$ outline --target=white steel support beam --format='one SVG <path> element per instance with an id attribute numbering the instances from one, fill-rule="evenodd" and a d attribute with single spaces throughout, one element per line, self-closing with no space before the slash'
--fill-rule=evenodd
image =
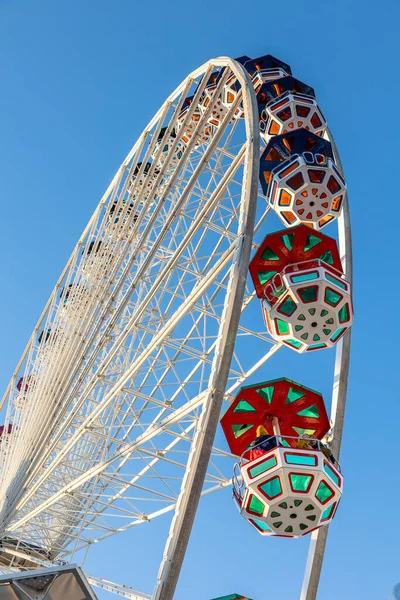
<path id="1" fill-rule="evenodd" d="M 248 74 L 240 64 L 228 59 L 227 63 L 237 77 L 243 90 L 243 100 L 246 117 L 247 153 L 246 151 L 244 182 L 240 207 L 239 238 L 225 301 L 223 321 L 219 333 L 211 378 L 211 387 L 204 404 L 198 427 L 193 440 L 187 468 L 183 481 L 159 573 L 157 585 L 154 594 L 154 600 L 172 600 L 180 573 L 202 489 L 214 439 L 224 395 L 240 317 L 250 257 L 255 220 L 258 185 L 258 168 L 259 130 L 257 116 L 257 106 L 255 94 Z"/>

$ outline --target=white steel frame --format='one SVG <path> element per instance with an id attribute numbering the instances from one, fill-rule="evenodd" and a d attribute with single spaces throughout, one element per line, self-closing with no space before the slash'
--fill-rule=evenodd
<path id="1" fill-rule="evenodd" d="M 281 347 L 263 331 L 258 331 L 246 317 L 257 298 L 246 282 L 250 253 L 264 237 L 268 207 L 263 199 L 257 204 L 260 141 L 256 97 L 249 77 L 242 65 L 226 57 L 210 61 L 189 75 L 165 102 L 123 162 L 79 240 L 48 301 L 2 400 L 7 403 L 6 428 L 11 422 L 13 431 L 2 438 L 0 454 L 0 537 L 16 539 L 15 560 L 21 553 L 19 546 L 24 540 L 46 549 L 49 565 L 57 559 L 71 560 L 98 541 L 169 512 L 174 513 L 153 599 L 169 600 L 173 597 L 200 496 L 230 485 L 231 454 L 212 447 L 222 404 Z M 214 93 L 218 96 L 231 72 L 242 86 L 225 119 L 206 143 L 198 141 L 212 109 L 212 103 L 204 112 L 177 168 L 172 167 L 179 134 L 161 162 L 163 144 L 157 142 L 162 126 L 166 126 L 165 141 L 176 128 L 184 100 L 197 83 L 194 100 L 186 113 L 183 127 L 190 121 L 212 71 L 225 68 Z M 332 413 L 334 425 L 333 452 L 338 455 L 342 433 L 348 371 L 350 338 L 348 333 L 337 347 Z M 301 600 L 312 600 L 316 595 L 327 533 L 326 527 L 312 537 Z M 351 241 L 349 213 L 347 204 L 339 220 L 339 243 L 346 276 L 351 279 Z M 257 358 L 245 363 L 238 350 L 246 339 L 257 345 Z M 47 343 L 37 344 L 38 332 L 51 330 Z M 22 375 L 29 389 L 17 394 L 15 387 Z M 60 290 L 71 285 L 67 303 L 60 296 Z M 232 119 L 240 104 L 244 112 L 243 120 Z M 257 323 L 262 329 L 262 316 L 256 301 Z M 98 251 L 88 245 L 94 240 L 103 242 Z M 145 165 L 152 156 L 151 166 L 145 174 Z M 132 210 L 138 215 L 134 222 L 129 217 Z M 119 224 L 112 224 L 118 209 Z"/>

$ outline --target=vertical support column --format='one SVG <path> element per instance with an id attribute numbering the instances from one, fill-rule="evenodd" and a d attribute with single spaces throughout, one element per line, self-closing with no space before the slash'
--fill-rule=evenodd
<path id="1" fill-rule="evenodd" d="M 334 429 L 334 436 L 331 446 L 333 454 L 339 459 L 343 431 L 350 360 L 351 328 L 337 345 L 331 411 L 331 418 Z M 316 600 L 328 532 L 328 527 L 323 527 L 311 533 L 311 539 L 301 593 L 300 600 Z M 339 249 L 343 268 L 348 280 L 352 284 L 352 244 L 350 215 L 348 201 L 343 206 L 342 213 L 338 221 Z M 337 148 L 329 129 L 328 131 L 329 139 L 332 145 L 336 164 L 343 174 L 343 169 Z"/>
<path id="2" fill-rule="evenodd" d="M 238 246 L 231 268 L 232 270 L 225 299 L 224 312 L 215 352 L 209 386 L 209 392 L 205 400 L 202 412 L 194 438 L 186 469 L 159 572 L 153 600 L 172 600 L 178 580 L 189 540 L 209 461 L 222 405 L 240 317 L 246 281 L 254 228 L 258 190 L 259 144 L 258 110 L 254 91 L 248 74 L 240 64 L 231 59 L 222 58 L 211 61 L 216 66 L 227 66 L 232 69 L 240 82 L 243 92 L 247 146 L 244 168 L 244 176 L 241 201 Z"/>

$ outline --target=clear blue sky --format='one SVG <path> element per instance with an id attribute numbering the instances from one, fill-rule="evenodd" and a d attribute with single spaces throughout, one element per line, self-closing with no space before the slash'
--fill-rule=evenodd
<path id="1" fill-rule="evenodd" d="M 138 2 L 134 0 L 0 0 L 0 123 L 1 259 L 0 263 L 2 332 L 0 344 L 0 388 L 4 388 L 43 306 L 71 250 L 119 164 L 155 111 L 186 74 L 209 58 L 220 55 L 255 57 L 269 52 L 291 64 L 295 76 L 313 86 L 340 149 L 349 186 L 353 226 L 356 320 L 354 330 L 346 428 L 341 460 L 346 478 L 344 498 L 330 533 L 318 600 L 384 600 L 400 578 L 398 542 L 400 528 L 399 433 L 399 320 L 394 311 L 398 289 L 399 200 L 398 196 L 399 84 L 398 70 L 400 5 L 398 0 L 371 2 L 356 0 L 288 0 L 281 2 L 223 0 Z M 208 498 L 201 505 L 176 596 L 176 600 L 204 600 L 238 590 L 256 600 L 295 600 L 299 595 L 307 545 L 302 541 L 262 539 L 239 517 L 227 491 Z M 86 562 L 87 571 L 147 591 L 152 589 L 169 521 L 160 519 L 148 527 L 142 526 L 95 548 Z M 281 357 L 271 364 L 271 377 L 284 375 L 301 380 L 305 360 L 287 352 L 291 362 L 286 371 Z M 312 373 L 308 363 L 308 383 L 324 392 L 329 387 L 316 367 Z"/>

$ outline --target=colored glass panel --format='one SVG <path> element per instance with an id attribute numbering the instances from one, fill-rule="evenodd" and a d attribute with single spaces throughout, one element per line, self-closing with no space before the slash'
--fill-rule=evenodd
<path id="1" fill-rule="evenodd" d="M 338 314 L 339 322 L 342 323 L 349 321 L 349 308 L 348 304 L 345 304 L 340 310 Z"/>
<path id="2" fill-rule="evenodd" d="M 312 475 L 294 474 L 290 472 L 289 476 L 291 484 L 293 491 L 299 492 L 306 493 L 311 485 L 312 479 L 313 479 Z"/>
<path id="3" fill-rule="evenodd" d="M 295 325 L 295 331 L 298 332 L 296 331 L 300 331 L 304 328 L 303 327 L 302 325 Z"/>
<path id="4" fill-rule="evenodd" d="M 286 461 L 288 464 L 292 464 L 312 466 L 316 466 L 317 462 L 317 458 L 314 456 L 297 454 L 295 453 L 285 453 L 285 457 Z"/>
<path id="5" fill-rule="evenodd" d="M 286 400 L 286 404 L 289 404 L 305 396 L 305 392 L 296 389 L 290 386 L 287 396 Z"/>
<path id="6" fill-rule="evenodd" d="M 263 285 L 269 281 L 271 279 L 277 274 L 277 271 L 268 271 L 266 272 L 258 272 L 257 274 L 260 284 Z"/>
<path id="7" fill-rule="evenodd" d="M 313 505 L 309 504 L 305 509 L 305 511 L 310 511 L 315 509 L 315 507 Z"/>
<path id="8" fill-rule="evenodd" d="M 279 528 L 282 524 L 282 521 L 277 521 L 279 522 L 274 522 L 273 525 L 275 528 Z"/>
<path id="9" fill-rule="evenodd" d="M 304 434 L 313 435 L 315 434 L 313 433 L 317 430 L 298 427 L 293 426 L 293 430 L 300 436 Z"/>
<path id="10" fill-rule="evenodd" d="M 337 474 L 331 469 L 329 465 L 324 462 L 324 469 L 327 474 L 338 487 L 340 487 L 340 480 Z"/>
<path id="11" fill-rule="evenodd" d="M 304 530 L 308 528 L 308 526 L 302 523 L 300 523 L 300 525 L 299 525 L 301 530 Z"/>
<path id="12" fill-rule="evenodd" d="M 271 404 L 274 391 L 274 386 L 271 385 L 263 388 L 257 389 L 257 393 L 261 395 L 269 404 Z"/>
<path id="13" fill-rule="evenodd" d="M 327 273 L 325 273 L 325 276 L 327 280 L 341 288 L 341 289 L 346 290 L 347 288 L 346 284 L 340 280 L 336 278 L 333 277 Z"/>
<path id="14" fill-rule="evenodd" d="M 343 296 L 330 288 L 327 287 L 325 290 L 325 300 L 329 305 L 334 306 L 335 306 L 342 300 Z"/>
<path id="15" fill-rule="evenodd" d="M 297 415 L 306 417 L 315 418 L 319 418 L 319 414 L 317 406 L 314 403 L 313 405 L 298 412 L 297 411 Z"/>
<path id="16" fill-rule="evenodd" d="M 279 504 L 279 508 L 280 507 L 284 509 L 287 509 L 288 506 L 286 502 L 283 502 Z"/>
<path id="17" fill-rule="evenodd" d="M 290 296 L 288 296 L 282 303 L 278 308 L 278 311 L 285 315 L 290 316 L 292 315 L 296 308 L 296 305 Z"/>
<path id="18" fill-rule="evenodd" d="M 315 521 L 316 519 L 316 515 L 310 515 L 306 517 L 307 519 L 311 521 Z"/>
<path id="19" fill-rule="evenodd" d="M 276 318 L 275 321 L 277 332 L 279 335 L 283 335 L 289 333 L 290 331 L 288 323 L 278 318 Z"/>
<path id="20" fill-rule="evenodd" d="M 254 523 L 263 531 L 270 531 L 270 529 L 267 524 L 257 519 L 253 519 Z"/>
<path id="21" fill-rule="evenodd" d="M 289 340 L 285 340 L 284 343 L 297 349 L 298 349 L 303 345 L 298 340 L 292 339 L 287 339 Z"/>
<path id="22" fill-rule="evenodd" d="M 256 514 L 261 516 L 263 514 L 264 506 L 265 506 L 257 497 L 252 494 L 251 493 L 250 499 L 250 503 L 249 501 L 248 508 L 249 512 Z"/>
<path id="23" fill-rule="evenodd" d="M 282 236 L 280 238 L 283 243 L 288 250 L 292 250 L 293 244 L 294 235 L 293 233 L 289 233 Z"/>
<path id="24" fill-rule="evenodd" d="M 318 287 L 316 286 L 311 286 L 313 287 L 309 287 L 298 290 L 298 293 L 304 303 L 307 303 L 312 302 L 317 300 L 318 291 Z"/>
<path id="25" fill-rule="evenodd" d="M 316 310 L 315 308 L 311 308 L 309 309 L 308 310 L 309 314 L 314 315 L 316 311 Z"/>
<path id="26" fill-rule="evenodd" d="M 232 431 L 236 439 L 237 438 L 238 438 L 248 431 L 248 430 L 254 426 L 254 424 L 233 424 L 232 426 L 231 424 Z"/>
<path id="27" fill-rule="evenodd" d="M 278 496 L 282 493 L 282 489 L 280 480 L 279 476 L 275 476 L 275 477 L 271 479 L 259 487 L 260 489 L 268 499 L 272 499 Z"/>
<path id="28" fill-rule="evenodd" d="M 318 334 L 314 334 L 313 337 L 313 341 L 318 341 L 320 340 L 320 336 Z"/>
<path id="29" fill-rule="evenodd" d="M 298 499 L 294 501 L 295 508 L 296 507 L 297 507 L 301 505 L 303 501 L 302 500 L 298 500 Z"/>
<path id="30" fill-rule="evenodd" d="M 256 409 L 249 404 L 246 400 L 240 400 L 236 407 L 234 408 L 233 412 L 256 412 Z"/>
<path id="31" fill-rule="evenodd" d="M 324 481 L 321 481 L 315 494 L 317 498 L 321 503 L 322 504 L 326 503 L 334 494 L 332 490 L 328 487 Z"/>
<path id="32" fill-rule="evenodd" d="M 328 313 L 329 312 L 325 309 L 322 309 L 320 314 L 322 317 L 327 315 Z"/>
<path id="33" fill-rule="evenodd" d="M 301 314 L 297 317 L 298 319 L 299 320 L 304 321 L 306 319 L 304 315 L 302 314 Z"/>
<path id="34" fill-rule="evenodd" d="M 321 521 L 327 520 L 330 518 L 331 518 L 333 512 L 336 505 L 336 503 L 334 503 L 326 509 L 325 510 L 322 514 L 321 517 Z"/>
<path id="35" fill-rule="evenodd" d="M 314 344 L 310 346 L 309 346 L 308 350 L 318 349 L 321 348 L 325 348 L 326 346 L 326 344 L 322 343 L 318 343 L 320 344 Z"/>
<path id="36" fill-rule="evenodd" d="M 307 237 L 306 244 L 304 248 L 305 253 L 318 244 L 321 243 L 322 240 L 318 237 L 312 234 L 309 234 Z"/>
<path id="37" fill-rule="evenodd" d="M 275 456 L 273 456 L 264 461 L 249 469 L 249 474 L 251 478 L 253 478 L 271 469 L 277 465 L 277 461 Z"/>
<path id="38" fill-rule="evenodd" d="M 301 275 L 297 275 L 291 276 L 291 279 L 293 283 L 299 283 L 305 281 L 313 280 L 318 279 L 319 274 L 317 273 L 319 272 L 310 272 L 312 273 L 308 273 Z"/>
<path id="39" fill-rule="evenodd" d="M 333 265 L 334 261 L 333 258 L 332 253 L 330 250 L 324 253 L 319 257 L 321 261 L 325 262 L 328 264 Z"/>
<path id="40" fill-rule="evenodd" d="M 347 328 L 341 328 L 337 330 L 336 331 L 333 336 L 332 334 L 331 341 L 335 342 L 339 337 L 345 330 Z"/>
<path id="41" fill-rule="evenodd" d="M 279 257 L 274 253 L 272 249 L 267 246 L 264 250 L 261 255 L 261 260 L 279 260 Z"/>
<path id="42" fill-rule="evenodd" d="M 291 526 L 289 526 L 285 528 L 285 532 L 290 533 L 294 532 L 293 531 L 293 527 Z"/>

